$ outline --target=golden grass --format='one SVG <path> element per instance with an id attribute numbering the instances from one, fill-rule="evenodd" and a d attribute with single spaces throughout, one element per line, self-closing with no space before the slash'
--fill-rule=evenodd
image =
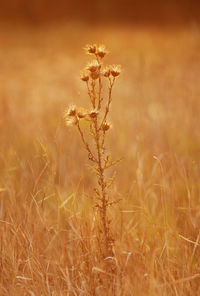
<path id="1" fill-rule="evenodd" d="M 199 231 L 200 215 L 199 197 L 200 193 L 200 149 L 200 116 L 200 83 L 199 29 L 194 27 L 187 30 L 177 31 L 162 31 L 146 29 L 112 28 L 95 29 L 87 33 L 87 28 L 73 27 L 30 29 L 32 33 L 24 28 L 1 30 L 0 71 L 1 84 L 0 89 L 0 295 L 124 295 L 157 295 L 161 296 L 180 295 L 200 295 L 200 235 Z M 92 41 L 105 43 L 112 52 L 108 58 L 111 63 L 117 62 L 122 65 L 122 74 L 114 90 L 111 120 L 113 126 L 108 144 L 115 158 L 124 157 L 117 169 L 115 185 L 112 190 L 112 198 L 122 198 L 121 202 L 112 208 L 109 214 L 113 221 L 112 230 L 115 239 L 114 256 L 108 259 L 115 265 L 115 273 L 110 273 L 105 270 L 105 261 L 99 260 L 96 239 L 96 218 L 93 208 L 95 202 L 93 192 L 94 183 L 93 176 L 87 166 L 86 155 L 79 140 L 70 129 L 66 129 L 62 118 L 64 109 L 71 103 L 75 102 L 87 108 L 87 93 L 79 79 L 79 69 L 85 65 L 86 60 L 81 49 L 85 44 Z"/>

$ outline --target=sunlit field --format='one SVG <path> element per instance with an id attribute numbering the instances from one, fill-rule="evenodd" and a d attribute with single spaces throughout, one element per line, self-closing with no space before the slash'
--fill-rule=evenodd
<path id="1" fill-rule="evenodd" d="M 5 296 L 66 296 L 81 295 L 136 296 L 191 296 L 200 295 L 200 117 L 200 29 L 194 25 L 188 28 L 166 29 L 134 27 L 111 27 L 93 28 L 76 23 L 53 27 L 1 27 L 0 32 L 0 250 L 0 295 Z M 109 121 L 113 124 L 106 143 L 114 159 L 122 158 L 121 162 L 110 170 L 110 175 L 116 174 L 111 193 L 112 199 L 121 200 L 109 208 L 110 225 L 114 239 L 113 257 L 100 259 L 97 239 L 94 186 L 96 181 L 83 146 L 74 127 L 66 127 L 62 114 L 71 103 L 88 108 L 87 92 L 84 84 L 80 79 L 80 71 L 88 61 L 83 49 L 86 43 L 104 43 L 111 54 L 104 57 L 107 64 L 121 64 L 122 72 L 115 85 Z M 108 272 L 106 268 L 107 261 L 112 262 L 113 272 Z"/>

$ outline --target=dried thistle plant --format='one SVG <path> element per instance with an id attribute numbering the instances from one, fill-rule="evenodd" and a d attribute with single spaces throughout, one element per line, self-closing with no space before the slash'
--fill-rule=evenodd
<path id="1" fill-rule="evenodd" d="M 89 98 L 91 106 L 91 110 L 86 110 L 82 108 L 78 108 L 74 105 L 71 105 L 65 113 L 65 121 L 68 126 L 75 126 L 79 133 L 85 148 L 88 153 L 88 157 L 97 176 L 97 186 L 94 190 L 96 195 L 96 203 L 95 205 L 100 215 L 100 228 L 102 246 L 101 250 L 104 257 L 113 255 L 112 247 L 114 242 L 110 229 L 110 225 L 111 221 L 108 217 L 107 209 L 117 201 L 112 201 L 109 195 L 109 189 L 112 183 L 112 180 L 107 180 L 105 171 L 120 161 L 112 161 L 111 157 L 108 153 L 105 146 L 105 138 L 111 127 L 111 125 L 108 121 L 108 117 L 112 100 L 112 92 L 114 84 L 121 71 L 121 67 L 118 65 L 114 65 L 104 66 L 103 60 L 107 53 L 108 53 L 104 45 L 97 46 L 96 43 L 92 45 L 87 45 L 85 49 L 87 53 L 93 56 L 94 58 L 81 73 L 80 79 L 86 83 Z M 89 138 L 88 136 L 88 132 L 81 127 L 81 121 L 84 120 L 88 122 L 89 132 Z M 103 96 L 103 89 L 107 87 L 107 94 Z"/>

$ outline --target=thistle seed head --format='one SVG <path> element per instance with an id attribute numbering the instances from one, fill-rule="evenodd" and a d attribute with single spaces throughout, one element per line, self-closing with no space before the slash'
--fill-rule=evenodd
<path id="1" fill-rule="evenodd" d="M 91 72 L 91 74 L 90 75 L 93 80 L 95 80 L 99 78 L 100 76 L 100 71 L 94 71 L 96 72 Z"/>
<path id="2" fill-rule="evenodd" d="M 79 119 L 81 119 L 85 117 L 85 114 L 81 113 L 83 112 L 78 112 L 77 116 L 78 116 Z"/>
<path id="3" fill-rule="evenodd" d="M 71 116 L 72 117 L 76 115 L 77 111 L 77 109 L 75 105 L 72 105 L 68 108 L 66 116 L 67 114 L 67 116 Z"/>
<path id="4" fill-rule="evenodd" d="M 111 75 L 111 71 L 109 67 L 106 67 L 102 72 L 103 76 L 107 78 Z"/>
<path id="5" fill-rule="evenodd" d="M 89 80 L 89 76 L 87 72 L 83 71 L 85 72 L 81 72 L 80 78 L 82 81 L 87 82 Z"/>
<path id="6" fill-rule="evenodd" d="M 89 63 L 86 69 L 90 71 L 90 72 L 94 72 L 99 70 L 101 66 L 99 64 L 97 60 L 93 60 L 93 61 Z"/>
<path id="7" fill-rule="evenodd" d="M 91 110 L 89 114 L 90 118 L 96 118 L 99 112 L 97 109 L 92 109 L 94 110 Z"/>
<path id="8" fill-rule="evenodd" d="M 95 44 L 91 45 L 87 44 L 89 45 L 86 45 L 85 49 L 88 54 L 96 54 L 97 49 L 97 45 Z"/>
<path id="9" fill-rule="evenodd" d="M 97 49 L 97 55 L 101 58 L 103 58 L 107 53 L 106 48 L 105 50 L 105 45 L 100 45 Z"/>
<path id="10" fill-rule="evenodd" d="M 102 127 L 101 127 L 104 132 L 109 130 L 111 128 L 111 124 L 110 124 L 106 122 L 102 124 Z"/>
<path id="11" fill-rule="evenodd" d="M 77 111 L 77 115 L 79 119 L 82 119 L 86 117 L 87 113 L 87 111 L 85 109 L 81 108 Z"/>
<path id="12" fill-rule="evenodd" d="M 116 77 L 120 75 L 121 71 L 121 66 L 119 65 L 114 65 L 110 67 L 111 75 L 114 77 Z"/>

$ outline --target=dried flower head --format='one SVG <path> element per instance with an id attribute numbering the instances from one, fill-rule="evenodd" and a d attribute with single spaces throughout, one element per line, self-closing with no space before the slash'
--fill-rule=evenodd
<path id="1" fill-rule="evenodd" d="M 71 105 L 68 109 L 66 115 L 67 116 L 75 116 L 77 111 L 77 109 L 75 105 Z"/>
<path id="2" fill-rule="evenodd" d="M 95 80 L 99 78 L 100 76 L 100 71 L 96 70 L 98 71 L 93 72 L 92 71 L 90 75 L 92 79 Z"/>
<path id="3" fill-rule="evenodd" d="M 90 44 L 86 45 L 85 49 L 88 54 L 96 54 L 97 48 L 96 44 L 90 45 L 88 45 Z"/>
<path id="4" fill-rule="evenodd" d="M 86 69 L 90 71 L 90 72 L 94 72 L 99 70 L 101 66 L 99 64 L 97 60 L 93 60 L 93 61 L 89 63 Z"/>
<path id="5" fill-rule="evenodd" d="M 109 67 L 105 67 L 107 68 L 103 69 L 102 73 L 104 77 L 108 77 L 107 78 L 111 75 L 111 71 Z"/>
<path id="6" fill-rule="evenodd" d="M 84 72 L 81 72 L 80 78 L 82 81 L 87 82 L 89 80 L 89 76 L 87 72 L 86 71 L 82 71 Z"/>
<path id="7" fill-rule="evenodd" d="M 101 127 L 104 132 L 109 130 L 111 128 L 111 124 L 110 124 L 106 122 L 104 123 L 103 123 Z"/>
<path id="8" fill-rule="evenodd" d="M 91 110 L 89 114 L 90 118 L 96 118 L 99 112 L 97 109 L 92 109 L 94 110 Z"/>
<path id="9" fill-rule="evenodd" d="M 110 66 L 111 75 L 114 77 L 116 77 L 120 75 L 121 71 L 121 66 L 119 65 L 112 65 L 114 66 Z"/>
<path id="10" fill-rule="evenodd" d="M 79 111 L 77 115 L 79 119 L 81 119 L 85 117 L 85 114 L 80 111 L 80 113 Z"/>
<path id="11" fill-rule="evenodd" d="M 79 119 L 85 118 L 87 114 L 87 111 L 85 109 L 81 108 L 79 108 L 77 112 L 77 115 Z"/>
<path id="12" fill-rule="evenodd" d="M 97 55 L 101 58 L 103 58 L 107 53 L 106 48 L 105 50 L 105 45 L 100 45 L 99 47 L 98 45 L 97 51 Z"/>

